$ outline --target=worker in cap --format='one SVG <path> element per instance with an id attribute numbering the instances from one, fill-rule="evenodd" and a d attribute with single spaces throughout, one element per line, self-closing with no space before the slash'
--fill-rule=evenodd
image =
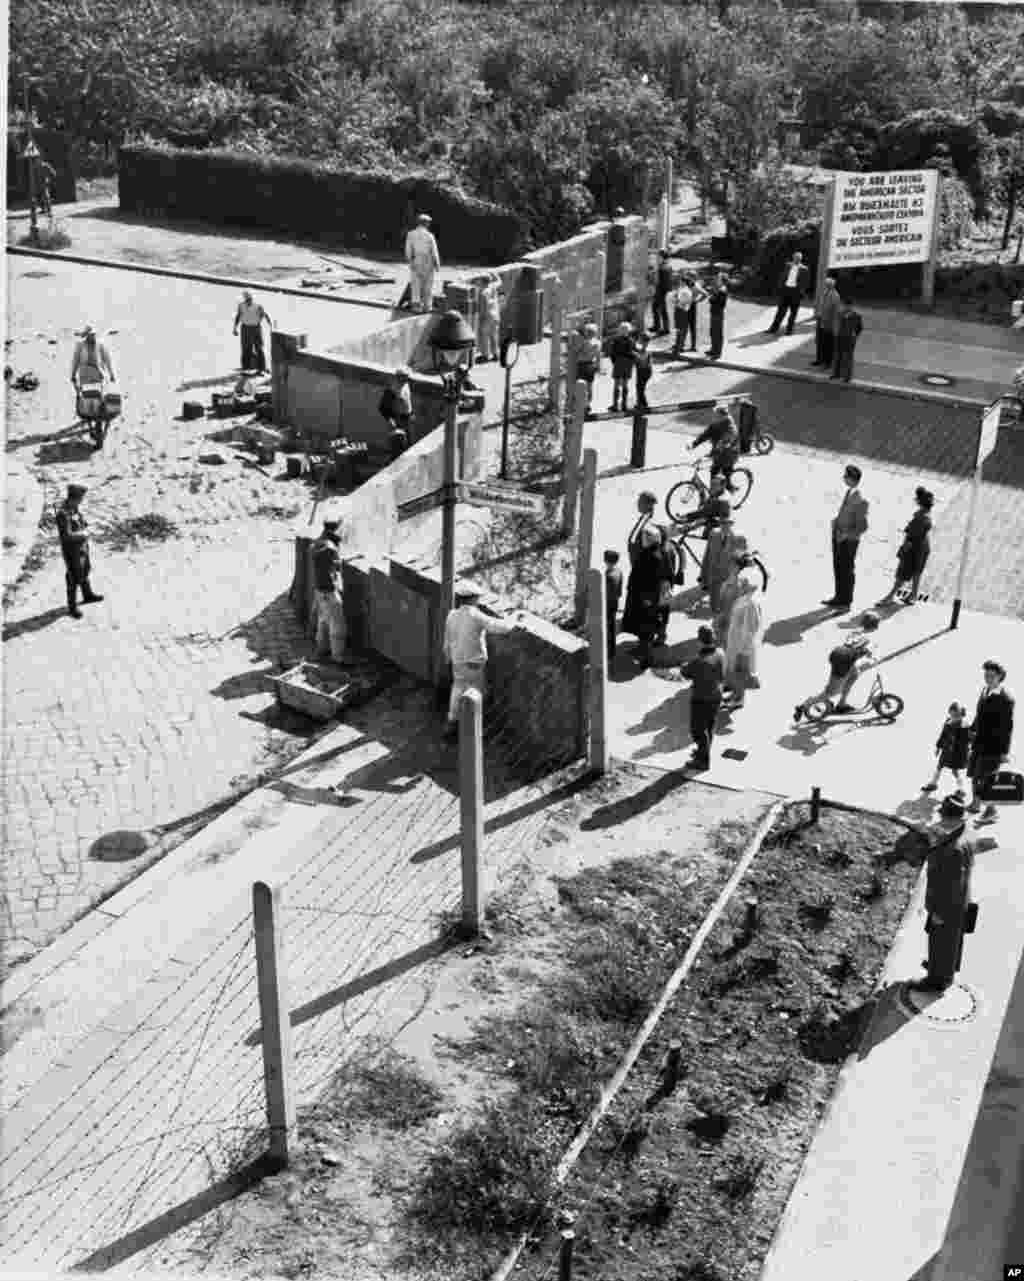
<path id="1" fill-rule="evenodd" d="M 68 614 L 76 620 L 82 617 L 77 601 L 79 588 L 81 590 L 83 603 L 101 602 L 105 597 L 93 591 L 90 580 L 91 566 L 87 521 L 81 511 L 81 501 L 87 491 L 83 485 L 73 483 L 68 485 L 66 499 L 57 511 L 56 522 L 62 555 L 65 564 Z"/>
<path id="2" fill-rule="evenodd" d="M 485 692 L 487 649 L 487 634 L 507 634 L 515 630 L 518 624 L 486 613 L 479 606 L 481 591 L 477 585 L 467 580 L 456 584 L 454 592 L 456 607 L 449 612 L 445 625 L 443 653 L 452 666 L 452 683 L 447 716 L 446 737 L 452 738 L 457 735 L 459 706 L 463 695 L 471 689 L 477 690 L 483 699 Z"/>
<path id="3" fill-rule="evenodd" d="M 340 549 L 340 520 L 333 511 L 324 516 L 322 533 L 310 550 L 314 580 L 314 610 L 315 646 L 318 657 L 330 657 L 332 661 L 344 665 L 347 645 L 347 630 L 343 599 L 342 560 Z"/>
<path id="4" fill-rule="evenodd" d="M 417 226 L 408 232 L 405 241 L 405 256 L 410 272 L 411 303 L 414 312 L 432 311 L 435 276 L 441 265 L 436 238 L 430 230 L 431 217 L 422 213 L 417 216 Z"/>

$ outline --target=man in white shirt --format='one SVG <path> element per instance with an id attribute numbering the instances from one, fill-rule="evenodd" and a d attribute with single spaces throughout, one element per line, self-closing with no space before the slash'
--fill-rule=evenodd
<path id="1" fill-rule="evenodd" d="M 479 608 L 480 590 L 472 584 L 464 583 L 455 588 L 455 606 L 446 619 L 443 650 L 445 658 L 451 662 L 453 679 L 447 716 L 446 737 L 457 736 L 459 704 L 463 693 L 476 688 L 483 698 L 485 691 L 485 679 L 487 654 L 486 633 L 507 634 L 517 629 L 518 624 L 486 614 Z"/>
<path id="2" fill-rule="evenodd" d="M 788 314 L 786 333 L 791 336 L 801 302 L 809 282 L 809 270 L 803 262 L 801 251 L 796 251 L 784 269 L 780 282 L 778 307 L 772 324 L 767 332 L 774 334 L 778 332 L 784 317 Z"/>
<path id="3" fill-rule="evenodd" d="M 253 368 L 260 373 L 266 373 L 266 362 L 262 334 L 262 325 L 265 321 L 269 327 L 274 327 L 271 318 L 261 305 L 254 303 L 251 292 L 245 291 L 237 309 L 232 333 L 238 335 L 241 326 L 241 368 L 243 373 Z"/>
<path id="4" fill-rule="evenodd" d="M 439 252 L 436 240 L 430 229 L 431 217 L 426 213 L 417 216 L 417 227 L 407 233 L 405 244 L 405 257 L 410 269 L 411 302 L 414 311 L 421 312 L 430 311 L 433 306 L 434 283 L 436 274 L 440 266 Z"/>
<path id="5" fill-rule="evenodd" d="M 677 356 L 681 354 L 684 344 L 685 336 L 689 323 L 690 312 L 694 301 L 694 292 L 684 276 L 679 281 L 672 295 L 673 305 L 673 319 L 676 332 L 673 354 Z"/>

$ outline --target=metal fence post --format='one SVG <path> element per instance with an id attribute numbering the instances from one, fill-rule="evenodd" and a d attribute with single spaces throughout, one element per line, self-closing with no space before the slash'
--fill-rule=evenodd
<path id="1" fill-rule="evenodd" d="M 586 385 L 577 381 L 572 417 L 566 426 L 564 441 L 563 466 L 563 490 L 564 494 L 562 528 L 563 537 L 569 537 L 574 532 L 580 483 L 581 458 L 586 407 Z"/>
<path id="2" fill-rule="evenodd" d="M 283 943 L 279 927 L 281 902 L 280 892 L 260 881 L 253 884 L 254 930 L 267 1117 L 269 1132 L 269 1157 L 279 1166 L 287 1166 L 295 1138 L 296 1120 L 293 1086 L 293 1056 L 289 1005 Z"/>
<path id="3" fill-rule="evenodd" d="M 820 820 L 821 791 L 819 787 L 815 786 L 811 789 L 810 808 L 810 824 L 817 824 Z"/>
<path id="4" fill-rule="evenodd" d="M 482 697 L 476 689 L 470 689 L 459 699 L 459 773 L 462 874 L 462 902 L 461 923 L 463 933 L 471 937 L 478 935 L 483 925 L 484 900 L 481 865 L 484 836 L 484 804 L 482 718 Z"/>
<path id="5" fill-rule="evenodd" d="M 579 531 L 577 549 L 575 605 L 575 614 L 578 622 L 585 622 L 587 615 L 588 574 L 592 566 L 594 550 L 593 542 L 596 496 L 596 486 L 598 457 L 596 449 L 588 448 L 583 452 L 583 468 Z"/>
<path id="6" fill-rule="evenodd" d="M 571 1281 L 572 1273 L 572 1263 L 575 1238 L 575 1216 L 570 1211 L 561 1211 L 558 1216 L 558 1222 L 560 1233 L 559 1268 L 559 1281 Z"/>
<path id="7" fill-rule="evenodd" d="M 588 693 L 589 712 L 588 761 L 592 772 L 599 775 L 606 773 L 608 761 L 606 699 L 607 645 L 606 592 L 604 573 L 601 569 L 591 569 L 588 574 L 588 615 L 589 663 L 590 673 Z"/>

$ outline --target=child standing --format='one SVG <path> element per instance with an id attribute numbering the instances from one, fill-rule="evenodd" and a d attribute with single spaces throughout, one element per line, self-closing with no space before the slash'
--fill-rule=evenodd
<path id="1" fill-rule="evenodd" d="M 636 337 L 634 344 L 634 363 L 636 371 L 636 405 L 639 410 L 647 410 L 649 407 L 646 395 L 646 388 L 652 376 L 652 361 L 649 349 L 649 335 L 645 332 L 641 332 Z"/>
<path id="2" fill-rule="evenodd" d="M 617 551 L 609 549 L 604 552 L 606 600 L 606 625 L 607 653 L 609 666 L 614 659 L 616 644 L 616 622 L 623 586 L 623 574 L 618 565 L 620 557 Z"/>
<path id="3" fill-rule="evenodd" d="M 937 760 L 935 772 L 931 780 L 922 787 L 922 791 L 930 793 L 937 790 L 942 770 L 947 769 L 952 771 L 956 785 L 955 797 L 964 798 L 964 771 L 967 765 L 969 752 L 969 731 L 966 706 L 954 701 L 949 707 L 947 717 L 942 727 L 935 749 Z"/>
<path id="4" fill-rule="evenodd" d="M 628 322 L 622 322 L 619 327 L 609 346 L 609 352 L 612 362 L 613 388 L 613 402 L 609 412 L 618 412 L 620 408 L 624 413 L 628 408 L 628 391 L 634 368 L 635 354 L 632 327 Z"/>
<path id="5" fill-rule="evenodd" d="M 591 414 L 593 385 L 600 368 L 601 346 L 597 325 L 593 323 L 587 323 L 583 328 L 581 341 L 579 345 L 576 366 L 576 377 L 587 385 L 587 415 Z"/>

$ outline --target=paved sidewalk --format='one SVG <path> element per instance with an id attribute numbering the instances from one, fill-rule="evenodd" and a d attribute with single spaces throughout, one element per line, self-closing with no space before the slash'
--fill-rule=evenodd
<path id="1" fill-rule="evenodd" d="M 37 480 L 21 460 L 7 455 L 5 459 L 4 473 L 0 481 L 0 528 L 3 532 L 3 560 L 2 581 L 5 593 L 18 578 L 35 538 L 43 505 L 43 491 Z"/>
<path id="2" fill-rule="evenodd" d="M 257 879 L 279 886 L 299 1101 L 310 1100 L 406 995 L 422 966 L 438 953 L 440 917 L 459 905 L 457 752 L 439 742 L 430 692 L 407 681 L 382 710 L 369 706 L 327 735 L 276 783 L 255 793 L 16 972 L 6 985 L 8 1045 L 5 1052 L 3 1178 L 7 1205 L 5 1266 L 66 1266 L 196 1194 L 266 1145 L 251 920 L 251 886 Z M 484 866 L 492 893 L 536 840 L 546 804 L 575 773 L 572 769 L 526 787 L 490 783 Z"/>

